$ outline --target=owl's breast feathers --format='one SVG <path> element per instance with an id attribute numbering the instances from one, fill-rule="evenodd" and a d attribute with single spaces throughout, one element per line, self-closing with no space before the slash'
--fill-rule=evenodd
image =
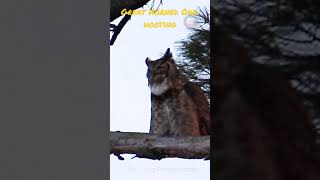
<path id="1" fill-rule="evenodd" d="M 209 105 L 208 100 L 201 88 L 196 84 L 189 81 L 181 81 L 181 83 L 179 83 L 179 86 L 175 86 L 175 88 L 171 88 L 167 90 L 167 91 L 160 95 L 155 95 L 151 93 L 151 103 L 153 103 L 153 101 L 159 102 L 163 102 L 167 99 L 177 98 L 182 91 L 184 91 L 194 104 L 193 106 L 196 110 L 196 111 L 198 118 L 198 122 L 200 134 L 201 136 L 210 135 L 211 135 L 210 120 L 210 116 Z M 151 133 L 153 128 L 153 122 L 151 122 L 151 126 L 150 131 Z M 155 121 L 153 120 L 154 116 L 152 115 L 151 121 Z"/>

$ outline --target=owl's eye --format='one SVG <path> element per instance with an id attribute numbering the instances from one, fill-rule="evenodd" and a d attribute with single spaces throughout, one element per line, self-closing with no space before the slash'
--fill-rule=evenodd
<path id="1" fill-rule="evenodd" d="M 164 66 L 160 66 L 159 68 L 158 66 L 158 70 L 164 70 L 166 68 Z"/>
<path id="2" fill-rule="evenodd" d="M 162 64 L 164 65 L 160 65 L 158 68 L 158 71 L 167 71 L 168 67 L 168 65 L 166 64 Z"/>

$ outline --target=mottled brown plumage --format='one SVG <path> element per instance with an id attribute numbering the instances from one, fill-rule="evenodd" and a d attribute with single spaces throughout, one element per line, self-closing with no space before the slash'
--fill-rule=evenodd
<path id="1" fill-rule="evenodd" d="M 159 136 L 193 136 L 210 135 L 210 127 L 209 106 L 207 98 L 199 86 L 187 80 L 187 78 L 183 74 L 179 72 L 171 54 L 170 49 L 168 49 L 164 55 L 164 56 L 157 60 L 152 61 L 148 58 L 145 60 L 148 67 L 148 74 L 147 72 L 148 81 L 151 92 L 151 121 L 150 132 Z"/>

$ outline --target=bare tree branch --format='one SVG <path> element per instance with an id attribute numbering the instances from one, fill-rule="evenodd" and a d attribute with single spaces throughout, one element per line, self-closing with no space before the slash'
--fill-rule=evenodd
<path id="1" fill-rule="evenodd" d="M 113 45 L 117 37 L 120 33 L 122 29 L 125 25 L 131 18 L 131 15 L 125 15 L 119 23 L 118 25 L 113 27 L 112 30 L 114 32 L 110 42 L 110 45 Z"/>
<path id="2" fill-rule="evenodd" d="M 110 153 L 116 155 L 119 159 L 123 159 L 119 154 L 136 154 L 136 157 L 143 158 L 154 159 L 158 159 L 174 157 L 182 158 L 187 159 L 202 159 L 209 160 L 210 156 L 210 136 L 192 137 L 157 137 L 157 136 L 145 133 L 125 132 L 110 132 L 110 144 L 111 148 Z"/>

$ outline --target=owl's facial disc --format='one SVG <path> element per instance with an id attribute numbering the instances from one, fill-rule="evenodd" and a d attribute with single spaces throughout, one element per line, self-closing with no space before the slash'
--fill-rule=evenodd
<path id="1" fill-rule="evenodd" d="M 166 63 L 161 63 L 163 64 L 159 64 L 150 72 L 149 85 L 152 94 L 153 94 L 158 96 L 161 95 L 171 88 L 170 82 L 169 81 L 167 77 L 168 75 L 169 65 Z"/>
<path id="2" fill-rule="evenodd" d="M 172 87 L 171 83 L 168 77 L 169 76 L 170 66 L 170 60 L 172 57 L 172 53 L 171 55 L 170 50 L 167 50 L 167 51 L 163 57 L 157 60 L 150 60 L 148 57 L 146 60 L 146 64 L 148 67 L 148 72 L 147 74 L 149 86 L 152 94 L 159 96 L 160 95 L 164 93 Z"/>

